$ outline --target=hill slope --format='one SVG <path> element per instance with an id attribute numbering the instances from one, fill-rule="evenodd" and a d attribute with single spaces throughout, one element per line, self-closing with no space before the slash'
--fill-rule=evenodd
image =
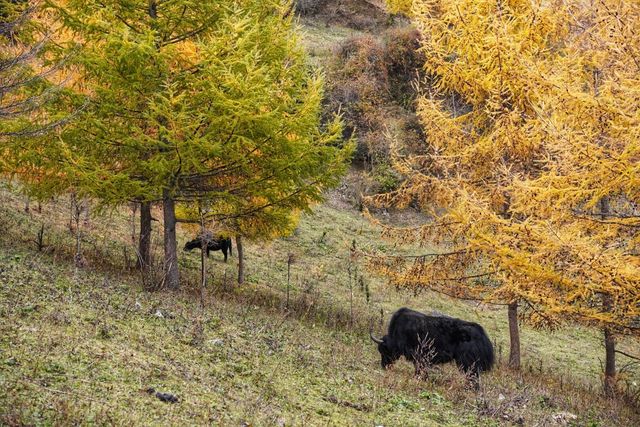
<path id="1" fill-rule="evenodd" d="M 364 276 L 372 292 L 369 304 L 358 287 L 354 293 L 354 320 L 350 322 L 348 275 L 348 247 L 353 239 L 390 249 L 377 239 L 375 231 L 356 213 L 324 204 L 303 218 L 297 235 L 268 245 L 248 244 L 248 284 L 241 288 L 231 288 L 232 263 L 224 264 L 213 255 L 211 283 L 201 308 L 197 285 L 196 254 L 183 257 L 184 291 L 173 294 L 143 292 L 136 273 L 125 270 L 122 248 L 129 243 L 126 212 L 117 211 L 88 221 L 83 230 L 88 268 L 74 269 L 68 258 L 74 239 L 64 226 L 64 200 L 42 206 L 44 212 L 27 214 L 18 209 L 21 200 L 4 191 L 1 211 L 4 234 L 0 238 L 0 423 L 9 425 L 114 423 L 129 424 L 318 425 L 488 425 L 516 422 L 554 424 L 554 417 L 565 410 L 578 415 L 579 425 L 630 425 L 639 420 L 620 401 L 602 401 L 570 379 L 580 375 L 596 387 L 599 369 L 597 337 L 587 330 L 569 330 L 550 335 L 524 329 L 526 370 L 521 376 L 510 373 L 501 366 L 483 378 L 483 391 L 476 396 L 453 367 L 437 369 L 426 383 L 415 379 L 410 365 L 403 361 L 387 373 L 380 370 L 378 354 L 367 335 L 370 321 L 380 330 L 380 309 L 386 321 L 393 310 L 404 304 L 426 311 L 435 309 L 483 323 L 499 348 L 505 349 L 506 331 L 503 310 L 453 303 L 430 293 L 416 297 L 387 289 L 379 279 Z M 32 241 L 40 223 L 46 223 L 46 240 L 55 245 L 47 253 L 35 252 Z M 286 257 L 292 252 L 296 253 L 288 311 L 286 305 Z M 179 404 L 164 403 L 147 392 L 149 388 L 177 395 Z M 561 392 L 558 375 L 565 374 Z"/>
<path id="2" fill-rule="evenodd" d="M 0 191 L 0 354 L 0 425 L 50 425 L 105 424 L 132 425 L 363 425 L 405 426 L 562 425 L 619 426 L 640 425 L 638 410 L 621 399 L 605 400 L 599 395 L 602 346 L 598 332 L 582 328 L 568 328 L 552 333 L 522 328 L 523 372 L 510 372 L 502 363 L 509 349 L 505 308 L 453 301 L 428 291 L 419 295 L 389 289 L 382 278 L 368 276 L 362 264 L 350 261 L 350 245 L 391 252 L 409 250 L 381 240 L 377 231 L 336 192 L 329 196 L 329 202 L 304 215 L 295 235 L 270 243 L 246 242 L 247 280 L 243 287 L 233 286 L 237 257 L 224 264 L 219 253 L 211 254 L 208 289 L 200 293 L 198 251 L 180 256 L 183 290 L 174 293 L 144 291 L 133 263 L 135 224 L 125 208 L 82 219 L 79 233 L 86 263 L 82 269 L 72 267 L 77 230 L 69 231 L 69 206 L 65 197 L 43 205 L 41 211 L 24 212 L 24 200 L 9 191 Z M 368 337 L 370 327 L 380 334 L 392 312 L 404 305 L 426 312 L 436 311 L 482 323 L 497 347 L 497 369 L 483 376 L 480 393 L 475 393 L 452 366 L 438 367 L 425 382 L 413 378 L 413 368 L 403 360 L 387 373 L 379 368 L 379 355 Z M 375 33 L 389 23 L 369 1 L 326 0 L 304 24 L 305 42 L 317 65 L 330 60 L 335 44 L 349 37 Z M 640 375 L 623 359 L 623 383 L 640 382 Z M 637 355 L 640 346 L 636 340 L 624 340 L 618 348 Z M 153 243 L 157 261 L 161 248 L 160 225 L 154 223 Z M 179 403 L 164 403 L 148 389 L 177 396 Z M 182 227 L 179 238 L 183 244 L 196 230 Z M 34 242 L 42 229 L 41 252 Z M 287 276 L 289 258 L 293 259 L 289 283 Z M 410 215 L 393 220 L 414 221 Z"/>
<path id="3" fill-rule="evenodd" d="M 197 302 L 185 295 L 150 294 L 136 290 L 135 286 L 104 276 L 54 266 L 32 254 L 15 254 L 2 249 L 0 253 L 2 290 L 0 385 L 0 422 L 6 425 L 110 423 L 148 425 L 159 423 L 166 425 L 210 424 L 239 425 L 243 423 L 258 425 L 321 423 L 351 424 L 355 422 L 397 425 L 458 425 L 459 418 L 446 402 L 431 403 L 428 398 L 420 395 L 410 378 L 385 378 L 369 357 L 371 346 L 355 333 L 335 330 L 296 319 L 288 319 L 283 314 L 237 300 L 225 301 L 208 298 L 206 309 L 199 309 Z M 174 394 L 181 400 L 177 404 L 164 403 L 145 391 L 151 388 Z M 469 415 L 469 420 L 476 424 L 476 417 Z"/>

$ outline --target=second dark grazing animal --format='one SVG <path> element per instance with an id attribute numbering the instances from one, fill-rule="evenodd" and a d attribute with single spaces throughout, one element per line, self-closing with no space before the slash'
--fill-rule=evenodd
<path id="1" fill-rule="evenodd" d="M 372 340 L 377 343 L 381 358 L 381 365 L 385 369 L 402 356 L 414 363 L 417 375 L 426 366 L 454 361 L 461 370 L 469 376 L 477 387 L 479 372 L 488 371 L 492 368 L 494 361 L 494 351 L 492 343 L 484 330 L 479 324 L 445 316 L 431 316 L 406 308 L 401 308 L 392 315 L 387 334 L 379 339 L 370 334 Z"/>
<path id="2" fill-rule="evenodd" d="M 206 249 L 206 254 L 209 258 L 210 251 L 214 251 L 221 250 L 224 255 L 224 261 L 227 262 L 227 254 L 232 255 L 232 243 L 230 238 L 219 235 L 215 237 L 209 236 L 207 237 L 203 236 L 199 236 L 185 244 L 184 249 L 186 251 L 190 251 L 194 249 L 202 248 L 203 238 L 206 239 L 207 244 Z"/>

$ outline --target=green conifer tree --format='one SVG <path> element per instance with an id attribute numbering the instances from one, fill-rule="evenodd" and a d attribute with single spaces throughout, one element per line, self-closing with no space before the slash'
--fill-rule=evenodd
<path id="1" fill-rule="evenodd" d="M 322 190 L 337 181 L 350 151 L 340 143 L 341 127 L 337 120 L 323 127 L 319 126 L 322 79 L 309 68 L 306 56 L 298 42 L 292 22 L 281 2 L 256 0 L 203 2 L 179 1 L 49 1 L 50 6 L 63 20 L 65 29 L 73 35 L 64 50 L 81 48 L 70 65 L 79 75 L 76 88 L 88 96 L 90 104 L 80 119 L 61 136 L 61 149 L 65 157 L 62 167 L 66 176 L 73 176 L 79 191 L 106 204 L 118 204 L 128 200 L 164 202 L 165 286 L 176 289 L 179 283 L 175 229 L 177 204 L 207 203 L 211 217 L 219 219 L 241 217 L 275 207 L 290 209 L 304 207 L 321 196 Z"/>

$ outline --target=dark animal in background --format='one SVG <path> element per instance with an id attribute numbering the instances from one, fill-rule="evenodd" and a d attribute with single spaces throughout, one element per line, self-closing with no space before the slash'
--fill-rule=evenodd
<path id="1" fill-rule="evenodd" d="M 476 323 L 450 317 L 440 316 L 431 316 L 406 308 L 401 308 L 392 315 L 387 334 L 380 339 L 376 338 L 371 334 L 371 339 L 378 344 L 378 349 L 381 355 L 381 365 L 385 369 L 402 356 L 414 363 L 416 374 L 420 374 L 423 368 L 429 365 L 445 363 L 454 361 L 461 370 L 471 378 L 477 389 L 479 373 L 491 369 L 494 362 L 494 351 L 492 343 L 482 327 Z"/>
<path id="2" fill-rule="evenodd" d="M 224 255 L 224 261 L 227 262 L 227 254 L 232 255 L 232 243 L 230 238 L 219 235 L 220 236 L 215 237 L 211 236 L 199 236 L 185 244 L 184 249 L 186 251 L 190 251 L 194 249 L 202 248 L 203 242 L 204 238 L 206 242 L 206 254 L 208 258 L 211 251 L 216 251 L 221 250 Z"/>

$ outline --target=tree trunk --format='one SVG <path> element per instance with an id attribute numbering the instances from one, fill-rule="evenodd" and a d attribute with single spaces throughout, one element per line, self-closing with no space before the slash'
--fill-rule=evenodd
<path id="1" fill-rule="evenodd" d="M 200 296 L 201 306 L 204 307 L 204 297 L 206 286 L 207 273 L 206 266 L 206 253 L 209 240 L 205 238 L 205 234 L 204 224 L 201 223 L 201 228 L 200 232 L 202 237 L 201 242 L 200 260 L 201 260 L 201 278 Z"/>
<path id="2" fill-rule="evenodd" d="M 290 296 L 290 288 L 291 266 L 293 262 L 294 258 L 293 254 L 289 252 L 288 256 L 287 265 L 287 278 L 286 299 L 286 306 L 287 310 L 289 308 Z"/>
<path id="3" fill-rule="evenodd" d="M 604 339 L 606 355 L 605 363 L 605 367 L 604 390 L 606 395 L 610 397 L 614 396 L 616 391 L 616 372 L 615 349 L 615 337 L 611 329 L 604 327 Z"/>
<path id="4" fill-rule="evenodd" d="M 200 253 L 201 267 L 201 278 L 200 297 L 201 307 L 204 308 L 205 304 L 204 302 L 205 292 L 207 281 L 206 258 L 205 254 L 208 249 L 209 241 L 210 241 L 209 236 L 206 232 L 205 225 L 205 217 L 201 206 L 199 206 L 200 223 L 201 249 Z"/>
<path id="5" fill-rule="evenodd" d="M 175 206 L 175 202 L 167 189 L 163 190 L 163 205 L 164 227 L 164 285 L 170 289 L 178 289 L 179 285 L 179 274 L 177 254 L 176 223 Z"/>
<path id="6" fill-rule="evenodd" d="M 70 195 L 70 208 L 69 225 L 68 227 L 71 234 L 73 234 L 73 225 L 75 220 L 76 204 L 76 196 L 74 191 Z"/>
<path id="7" fill-rule="evenodd" d="M 238 255 L 238 277 L 237 279 L 238 285 L 242 285 L 244 282 L 245 273 L 244 266 L 244 255 L 242 243 L 242 236 L 238 235 L 235 238 L 236 242 L 236 246 Z"/>
<path id="8" fill-rule="evenodd" d="M 614 334 L 608 326 L 604 328 L 605 360 L 604 385 L 604 391 L 606 395 L 611 397 L 615 394 L 616 384 L 615 341 Z M 610 211 L 609 198 L 605 196 L 600 199 L 600 216 L 603 221 L 607 219 Z M 611 295 L 607 293 L 602 293 L 602 304 L 603 312 L 608 313 L 613 309 L 613 299 Z"/>
<path id="9" fill-rule="evenodd" d="M 513 369 L 519 370 L 521 365 L 520 360 L 520 341 L 518 319 L 518 302 L 511 302 L 508 306 L 509 334 L 510 332 L 510 352 L 508 366 Z"/>
<path id="10" fill-rule="evenodd" d="M 151 239 L 152 227 L 151 204 L 150 202 L 140 202 L 140 231 L 138 253 L 137 267 L 143 270 L 148 269 L 151 263 Z"/>
<path id="11" fill-rule="evenodd" d="M 81 244 L 81 234 L 79 226 L 80 224 L 80 212 L 76 209 L 75 224 L 76 232 L 75 236 L 76 238 L 76 251 L 74 259 L 75 259 L 75 263 L 76 267 L 84 267 L 84 258 L 82 253 Z"/>
<path id="12" fill-rule="evenodd" d="M 615 337 L 613 331 L 608 327 L 604 327 L 604 341 L 606 357 L 605 356 L 604 388 L 605 394 L 610 397 L 614 396 L 616 391 L 616 371 L 615 348 Z M 612 308 L 613 302 L 610 294 L 603 294 L 603 305 L 604 311 L 610 311 Z"/>
<path id="13" fill-rule="evenodd" d="M 136 227 L 136 219 L 138 207 L 139 203 L 135 202 L 131 204 L 131 225 L 130 223 L 131 229 L 131 240 L 132 244 L 136 244 L 135 243 L 138 238 L 138 235 Z"/>

